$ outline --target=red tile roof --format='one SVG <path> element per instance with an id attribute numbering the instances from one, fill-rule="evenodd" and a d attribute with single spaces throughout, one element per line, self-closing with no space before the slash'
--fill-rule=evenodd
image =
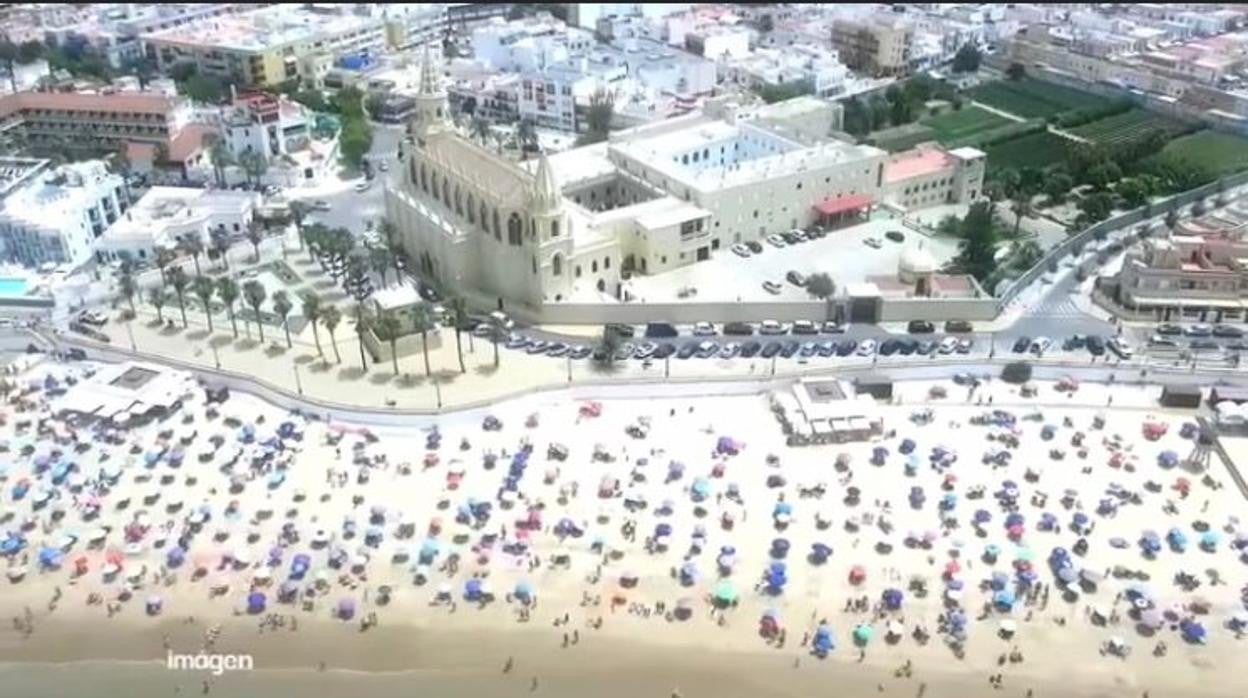
<path id="1" fill-rule="evenodd" d="M 872 203 L 872 196 L 865 194 L 857 194 L 825 199 L 814 206 L 815 210 L 826 216 L 848 211 L 858 210 L 868 206 Z"/>
<path id="2" fill-rule="evenodd" d="M 27 109 L 42 109 L 159 114 L 168 114 L 176 105 L 176 100 L 159 93 L 134 93 L 98 94 L 44 92 L 21 92 L 0 97 L 0 116 Z"/>
<path id="3" fill-rule="evenodd" d="M 174 162 L 184 162 L 198 153 L 203 147 L 204 136 L 213 130 L 210 127 L 198 124 L 189 124 L 181 129 L 171 141 L 169 147 L 169 161 Z"/>

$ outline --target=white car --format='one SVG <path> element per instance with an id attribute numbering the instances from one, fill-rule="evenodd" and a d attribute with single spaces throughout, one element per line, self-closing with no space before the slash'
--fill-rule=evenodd
<path id="1" fill-rule="evenodd" d="M 360 193 L 368 191 L 370 187 L 370 183 L 366 181 L 365 182 L 361 182 L 354 185 L 354 191 Z"/>
<path id="2" fill-rule="evenodd" d="M 731 246 L 732 252 L 743 258 L 751 256 L 751 252 L 747 246 L 741 243 L 738 243 Z"/>
<path id="3" fill-rule="evenodd" d="M 695 336 L 712 336 L 716 334 L 715 326 L 709 322 L 696 322 L 692 331 Z"/>
<path id="4" fill-rule="evenodd" d="M 1110 339 L 1107 343 L 1108 348 L 1123 359 L 1130 359 L 1133 355 L 1133 350 L 1125 340 L 1116 337 Z"/>
<path id="5" fill-rule="evenodd" d="M 880 249 L 882 246 L 882 242 L 877 238 L 868 238 L 864 240 L 864 244 L 874 249 Z"/>
<path id="6" fill-rule="evenodd" d="M 659 346 L 653 342 L 644 342 L 637 346 L 637 347 L 633 354 L 634 358 L 643 360 L 652 356 Z"/>
<path id="7" fill-rule="evenodd" d="M 877 344 L 875 340 L 871 339 L 864 339 L 858 346 L 856 353 L 860 356 L 869 356 L 875 354 L 877 349 Z"/>
<path id="8" fill-rule="evenodd" d="M 782 286 L 774 281 L 768 280 L 763 282 L 762 287 L 768 292 L 774 295 L 778 295 L 782 290 Z"/>
<path id="9" fill-rule="evenodd" d="M 1029 348 L 1030 352 L 1037 356 L 1041 356 L 1049 349 L 1052 344 L 1052 340 L 1049 338 L 1044 336 L 1034 339 Z"/>
<path id="10" fill-rule="evenodd" d="M 786 242 L 782 236 L 778 234 L 771 234 L 766 237 L 767 242 L 777 248 L 782 248 L 786 246 Z"/>
<path id="11" fill-rule="evenodd" d="M 326 212 L 331 210 L 331 205 L 327 201 L 323 200 L 316 200 L 312 202 L 311 208 L 316 211 Z"/>
<path id="12" fill-rule="evenodd" d="M 938 344 L 938 352 L 941 354 L 950 354 L 957 350 L 958 344 L 957 338 L 953 337 L 946 337 Z"/>
<path id="13" fill-rule="evenodd" d="M 787 326 L 783 323 L 773 320 L 763 320 L 759 326 L 759 333 L 763 335 L 779 335 L 787 333 Z"/>
<path id="14" fill-rule="evenodd" d="M 489 316 L 497 326 L 501 327 L 506 330 L 510 330 L 514 328 L 515 325 L 514 320 L 510 319 L 503 311 L 492 311 Z"/>

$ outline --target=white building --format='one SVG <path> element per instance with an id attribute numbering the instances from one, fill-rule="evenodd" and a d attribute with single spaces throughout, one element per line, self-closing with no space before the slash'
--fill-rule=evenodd
<path id="1" fill-rule="evenodd" d="M 682 12 L 691 7 L 691 3 L 568 3 L 568 23 L 578 27 L 593 30 L 601 18 L 610 17 L 640 17 L 651 19 Z"/>
<path id="2" fill-rule="evenodd" d="M 838 120 L 838 107 L 810 97 L 800 110 L 783 103 L 746 113 L 724 100 L 711 101 L 704 112 L 613 133 L 608 141 L 517 165 L 469 140 L 448 122 L 446 100 L 431 59 L 426 58 L 414 124 L 417 145 L 402 170 L 391 173 L 386 185 L 386 213 L 412 260 L 454 293 L 482 294 L 535 307 L 551 302 L 619 297 L 621 273 L 656 273 L 705 259 L 731 245 L 818 222 L 833 225 L 864 215 L 884 196 L 888 154 L 876 148 L 837 141 L 827 135 Z M 979 181 L 963 187 L 978 194 Z M 898 176 L 896 184 L 914 175 Z"/>
<path id="3" fill-rule="evenodd" d="M 110 172 L 102 161 L 87 161 L 48 170 L 46 161 L 0 160 L 0 171 L 9 173 L 9 182 L 0 185 L 5 187 L 0 215 L 0 256 L 9 261 L 33 267 L 49 264 L 78 266 L 90 260 L 101 235 L 126 209 L 129 204 L 123 177 Z"/>
<path id="4" fill-rule="evenodd" d="M 120 68 L 143 57 L 144 50 L 141 38 L 143 34 L 179 27 L 185 24 L 230 14 L 242 10 L 243 6 L 230 3 L 100 3 L 92 8 L 93 14 L 85 21 L 74 21 L 47 29 L 44 38 L 49 45 L 70 48 L 86 48 L 106 59 L 113 68 Z"/>
<path id="5" fill-rule="evenodd" d="M 724 61 L 724 70 L 733 81 L 746 87 L 773 86 L 804 82 L 810 84 L 814 95 L 823 97 L 836 96 L 845 92 L 849 81 L 852 77 L 847 67 L 839 61 L 835 50 L 807 45 L 795 45 L 782 48 L 758 48 L 743 59 Z"/>
<path id="6" fill-rule="evenodd" d="M 172 248 L 186 238 L 198 238 L 205 248 L 211 247 L 213 231 L 222 231 L 235 240 L 244 236 L 260 202 L 260 196 L 253 192 L 233 190 L 211 190 L 183 187 L 153 187 L 127 211 L 125 215 L 105 231 L 99 245 L 99 256 L 102 261 L 123 260 L 152 260 L 158 248 Z"/>

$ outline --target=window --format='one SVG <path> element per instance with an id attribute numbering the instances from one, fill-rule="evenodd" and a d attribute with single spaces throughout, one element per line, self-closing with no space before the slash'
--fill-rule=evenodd
<path id="1" fill-rule="evenodd" d="M 422 163 L 420 167 L 420 185 L 422 189 L 425 193 L 429 192 L 428 182 L 427 175 L 427 170 L 426 166 Z"/>
<path id="2" fill-rule="evenodd" d="M 501 242 L 501 229 L 499 221 L 499 217 L 497 209 L 494 209 L 492 214 L 493 232 L 496 240 Z"/>
<path id="3" fill-rule="evenodd" d="M 550 226 L 550 234 L 551 238 L 556 238 L 560 235 L 559 224 L 559 220 L 552 220 Z"/>
<path id="4" fill-rule="evenodd" d="M 759 217 L 759 212 L 756 208 L 753 212 L 753 218 L 756 219 Z"/>
<path id="5" fill-rule="evenodd" d="M 475 207 L 475 203 L 473 195 L 470 192 L 467 196 L 466 209 L 467 218 L 470 224 L 475 224 L 476 220 Z"/>
<path id="6" fill-rule="evenodd" d="M 521 245 L 523 241 L 523 223 L 518 214 L 513 212 L 509 217 L 507 226 L 508 232 L 508 242 L 510 245 L 517 246 Z"/>
<path id="7" fill-rule="evenodd" d="M 457 215 L 463 215 L 462 202 L 461 197 L 461 193 L 458 185 L 455 190 L 454 201 L 454 208 Z"/>
<path id="8" fill-rule="evenodd" d="M 597 260 L 593 260 L 591 263 L 591 272 L 593 273 L 597 273 L 598 271 L 598 264 Z"/>
<path id="9" fill-rule="evenodd" d="M 582 274 L 582 269 L 580 265 L 576 265 L 574 269 L 574 274 L 575 278 L 580 278 Z"/>
<path id="10" fill-rule="evenodd" d="M 551 262 L 552 268 L 552 276 L 561 276 L 562 270 L 562 256 L 556 253 L 552 258 Z"/>
<path id="11" fill-rule="evenodd" d="M 604 258 L 604 263 L 603 261 L 604 269 L 608 271 L 611 267 L 611 260 L 608 256 L 607 258 Z"/>

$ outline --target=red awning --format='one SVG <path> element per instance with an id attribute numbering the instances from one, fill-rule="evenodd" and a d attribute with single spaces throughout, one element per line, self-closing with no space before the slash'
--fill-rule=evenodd
<path id="1" fill-rule="evenodd" d="M 872 202 L 872 197 L 867 194 L 857 194 L 825 199 L 813 207 L 821 215 L 827 216 L 845 212 L 859 210 L 868 207 Z"/>

